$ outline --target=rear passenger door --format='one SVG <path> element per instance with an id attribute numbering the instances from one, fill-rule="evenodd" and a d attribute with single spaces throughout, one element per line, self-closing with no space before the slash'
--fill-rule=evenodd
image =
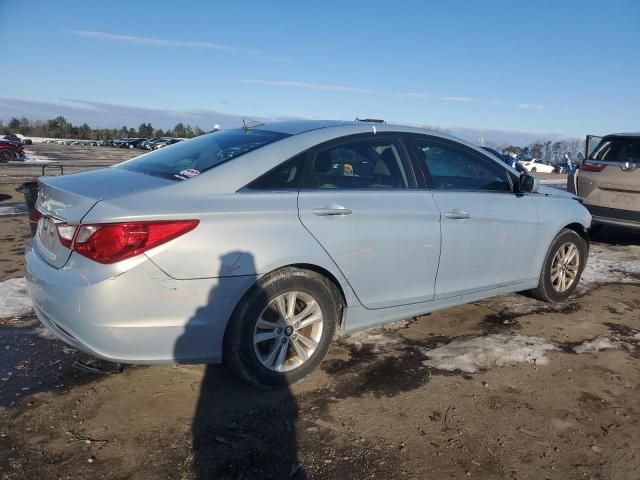
<path id="1" fill-rule="evenodd" d="M 350 137 L 320 146 L 313 151 L 305 168 L 303 183 L 298 200 L 299 213 L 302 223 L 328 253 L 344 275 L 363 305 L 372 309 L 429 301 L 434 298 L 434 284 L 440 251 L 440 213 L 434 202 L 431 192 L 417 188 L 416 179 L 403 142 L 399 136 L 384 134 L 365 134 Z"/>
<path id="2" fill-rule="evenodd" d="M 414 136 L 414 151 L 431 187 L 435 201 L 441 213 L 442 248 L 435 289 L 435 299 L 446 298 L 524 282 L 529 278 L 533 255 L 536 250 L 538 235 L 538 215 L 532 198 L 528 195 L 518 195 L 514 193 L 510 174 L 502 164 L 462 144 L 426 136 Z"/>

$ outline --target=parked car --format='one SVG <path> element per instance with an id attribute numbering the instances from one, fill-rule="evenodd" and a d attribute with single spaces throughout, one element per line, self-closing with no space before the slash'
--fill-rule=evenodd
<path id="1" fill-rule="evenodd" d="M 568 179 L 568 189 L 576 193 L 583 201 L 585 206 L 593 216 L 594 226 L 609 225 L 629 227 L 636 229 L 640 228 L 640 158 L 640 133 L 623 133 L 607 135 L 603 137 L 591 135 L 587 136 L 585 160 L 581 165 Z"/>
<path id="2" fill-rule="evenodd" d="M 26 276 L 35 311 L 43 324 L 59 338 L 78 349 L 107 360 L 129 363 L 225 363 L 245 380 L 263 387 L 295 382 L 314 370 L 324 357 L 334 336 L 507 292 L 526 291 L 545 301 L 564 301 L 575 289 L 588 256 L 589 213 L 570 193 L 541 186 L 537 178 L 516 171 L 475 146 L 444 133 L 403 126 L 330 121 L 292 121 L 219 131 L 155 151 L 112 167 L 65 176 L 40 178 L 38 233 L 26 253 Z"/>
<path id="3" fill-rule="evenodd" d="M 6 133 L 8 134 L 1 136 L 0 140 L 7 140 L 11 142 L 18 143 L 21 145 L 25 145 L 24 137 L 21 135 L 19 136 L 14 133 Z"/>
<path id="4" fill-rule="evenodd" d="M 531 159 L 531 160 L 520 162 L 525 169 L 529 172 L 534 173 L 538 172 L 541 173 L 554 173 L 555 169 L 554 166 L 543 162 L 537 159 Z"/>
<path id="5" fill-rule="evenodd" d="M 6 163 L 10 161 L 17 160 L 24 160 L 24 153 L 23 144 L 20 142 L 16 142 L 8 140 L 0 140 L 0 163 Z"/>
<path id="6" fill-rule="evenodd" d="M 526 172 L 527 170 L 522 166 L 521 162 L 517 161 L 509 155 L 499 153 L 498 151 L 490 147 L 485 146 L 481 146 L 481 148 L 494 155 L 494 156 L 508 165 L 514 168 L 519 172 Z"/>
<path id="7" fill-rule="evenodd" d="M 157 142 L 153 145 L 154 149 L 158 149 L 171 145 L 175 144 L 181 141 L 182 141 L 182 139 L 172 138 L 164 138 L 160 140 L 162 141 Z"/>

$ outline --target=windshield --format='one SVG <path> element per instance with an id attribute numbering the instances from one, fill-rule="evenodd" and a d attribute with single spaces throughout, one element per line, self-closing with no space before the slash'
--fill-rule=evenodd
<path id="1" fill-rule="evenodd" d="M 194 177 L 218 165 L 281 139 L 290 136 L 283 133 L 261 130 L 230 129 L 198 137 L 187 141 L 183 141 L 120 164 L 115 168 L 121 168 L 141 173 L 172 179 L 179 181 Z"/>
<path id="2" fill-rule="evenodd" d="M 604 138 L 593 151 L 590 155 L 590 160 L 614 162 L 625 162 L 640 163 L 640 138 L 628 138 L 621 137 L 617 138 Z"/>

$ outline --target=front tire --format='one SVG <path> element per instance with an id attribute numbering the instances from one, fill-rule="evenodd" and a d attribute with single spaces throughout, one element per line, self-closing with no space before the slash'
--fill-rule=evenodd
<path id="1" fill-rule="evenodd" d="M 225 333 L 223 361 L 244 380 L 256 386 L 266 388 L 295 383 L 315 370 L 327 353 L 342 311 L 341 295 L 334 284 L 325 277 L 315 272 L 293 268 L 283 268 L 262 279 L 248 292 L 235 310 Z"/>
<path id="2" fill-rule="evenodd" d="M 0 150 L 0 162 L 5 163 L 14 160 L 15 156 L 14 152 L 10 150 L 6 149 L 2 150 Z"/>
<path id="3" fill-rule="evenodd" d="M 560 302 L 566 300 L 573 292 L 578 284 L 586 263 L 589 250 L 587 241 L 576 232 L 565 228 L 556 236 L 550 247 L 544 262 L 537 288 L 531 291 L 532 296 L 540 300 L 548 302 Z"/>

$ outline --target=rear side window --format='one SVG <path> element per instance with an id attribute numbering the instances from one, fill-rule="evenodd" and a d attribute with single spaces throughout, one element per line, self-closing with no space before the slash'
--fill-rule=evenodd
<path id="1" fill-rule="evenodd" d="M 360 189 L 365 188 L 388 189 L 404 189 L 409 188 L 409 182 L 407 170 L 403 157 L 401 143 L 396 139 L 374 138 L 354 141 L 319 151 L 315 156 L 311 171 L 313 179 L 312 187 L 323 189 Z"/>
<path id="2" fill-rule="evenodd" d="M 435 188 L 441 190 L 480 190 L 508 192 L 512 189 L 506 171 L 494 162 L 457 147 L 421 139 L 416 139 L 416 143 L 422 158 L 420 159 L 426 167 L 432 179 Z"/>
<path id="3" fill-rule="evenodd" d="M 590 157 L 591 159 L 599 161 L 640 163 L 640 139 L 632 138 L 604 138 L 594 150 Z"/>
<path id="4" fill-rule="evenodd" d="M 142 173 L 180 181 L 196 176 L 218 165 L 281 139 L 290 135 L 282 133 L 262 130 L 231 129 L 201 136 L 191 140 L 183 141 L 139 157 L 121 164 L 116 167 Z"/>
<path id="5" fill-rule="evenodd" d="M 306 154 L 301 154 L 276 167 L 250 184 L 248 188 L 256 190 L 279 190 L 298 189 Z"/>

